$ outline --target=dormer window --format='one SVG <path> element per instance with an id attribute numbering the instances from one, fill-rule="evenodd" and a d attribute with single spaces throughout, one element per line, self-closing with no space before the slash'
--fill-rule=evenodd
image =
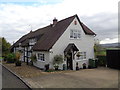
<path id="1" fill-rule="evenodd" d="M 19 46 L 21 46 L 21 43 L 19 43 Z"/>
<path id="2" fill-rule="evenodd" d="M 81 37 L 81 33 L 80 30 L 72 29 L 70 31 L 70 38 L 73 39 L 79 39 Z"/>
<path id="3" fill-rule="evenodd" d="M 29 40 L 29 43 L 36 43 L 36 39 L 34 38 L 33 38 Z"/>

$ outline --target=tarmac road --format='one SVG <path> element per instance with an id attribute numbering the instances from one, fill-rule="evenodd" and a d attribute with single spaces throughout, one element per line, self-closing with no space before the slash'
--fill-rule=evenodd
<path id="1" fill-rule="evenodd" d="M 26 90 L 30 90 L 22 81 L 10 72 L 5 68 L 2 66 L 2 74 L 1 73 L 0 71 L 0 75 L 2 75 L 2 88 L 4 89 L 5 88 L 23 88 L 21 89 L 25 88 L 25 90 L 28 89 Z"/>

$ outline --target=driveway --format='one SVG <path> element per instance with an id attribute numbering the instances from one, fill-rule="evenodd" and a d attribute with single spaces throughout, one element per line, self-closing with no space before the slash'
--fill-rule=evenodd
<path id="1" fill-rule="evenodd" d="M 23 78 L 34 88 L 118 88 L 118 70 L 106 68 L 104 67 L 98 67 L 100 68 L 92 69 L 82 69 L 78 71 L 69 72 L 63 73 L 57 73 L 49 74 L 41 76 L 29 78 Z"/>

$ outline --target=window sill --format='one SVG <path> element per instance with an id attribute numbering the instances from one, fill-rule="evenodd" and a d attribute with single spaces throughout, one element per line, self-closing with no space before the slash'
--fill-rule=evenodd
<path id="1" fill-rule="evenodd" d="M 41 60 L 40 60 L 36 60 L 40 62 L 46 62 Z"/>
<path id="2" fill-rule="evenodd" d="M 76 61 L 87 61 L 87 59 L 83 59 L 77 60 L 76 58 Z"/>
<path id="3" fill-rule="evenodd" d="M 81 38 L 70 38 L 70 40 L 81 40 Z"/>

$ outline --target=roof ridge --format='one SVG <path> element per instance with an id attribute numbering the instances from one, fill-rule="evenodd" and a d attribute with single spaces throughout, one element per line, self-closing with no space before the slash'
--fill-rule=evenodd
<path id="1" fill-rule="evenodd" d="M 74 15 L 66 18 L 65 18 L 57 22 L 60 22 L 73 17 L 76 17 L 77 14 Z"/>

